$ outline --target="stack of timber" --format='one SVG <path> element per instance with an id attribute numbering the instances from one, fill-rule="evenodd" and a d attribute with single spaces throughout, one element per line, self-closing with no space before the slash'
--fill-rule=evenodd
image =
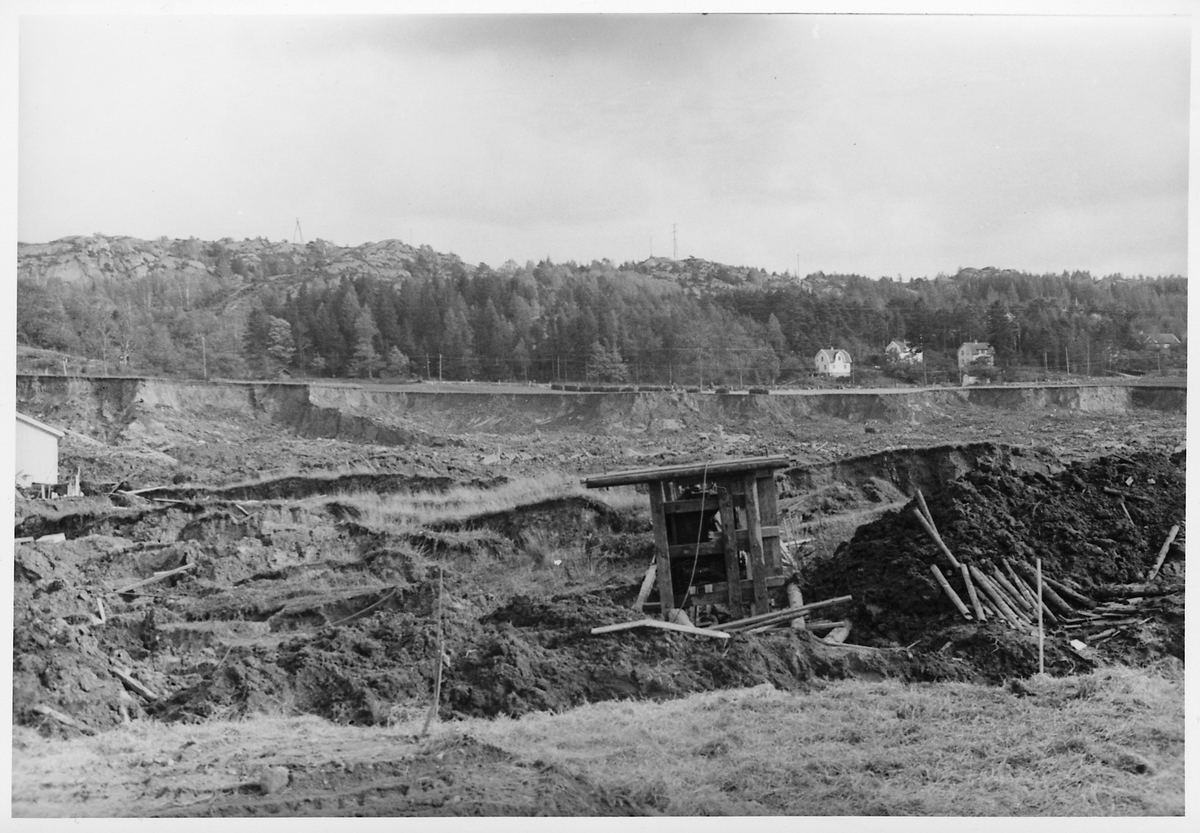
<path id="1" fill-rule="evenodd" d="M 985 623 L 990 618 L 999 618 L 1010 627 L 1024 630 L 1037 626 L 1040 619 L 1044 625 L 1061 626 L 1085 622 L 1094 617 L 1084 611 L 1097 607 L 1097 602 L 1063 583 L 1039 574 L 1036 568 L 1020 560 L 999 558 L 990 563 L 968 564 L 959 561 L 942 539 L 922 494 L 917 491 L 914 513 L 949 566 L 949 578 L 937 564 L 930 564 L 930 570 L 944 594 L 965 620 Z M 963 590 L 961 594 L 955 590 L 950 578 L 961 577 Z"/>

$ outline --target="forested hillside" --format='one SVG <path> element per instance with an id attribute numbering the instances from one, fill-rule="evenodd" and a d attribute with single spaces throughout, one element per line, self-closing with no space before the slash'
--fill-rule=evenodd
<path id="1" fill-rule="evenodd" d="M 1083 274 L 1036 275 L 997 269 L 962 269 L 956 275 L 900 281 L 818 273 L 802 279 L 690 258 L 629 263 L 467 265 L 456 256 L 392 240 L 350 248 L 318 242 L 144 240 L 97 235 L 19 246 L 17 343 L 82 357 L 75 371 L 159 374 L 214 378 L 307 376 L 670 383 L 765 384 L 803 379 L 811 372 L 813 355 L 823 347 L 845 347 L 861 367 L 884 364 L 883 347 L 894 338 L 924 346 L 929 381 L 952 380 L 954 353 L 963 340 L 991 341 L 996 350 L 996 365 L 1014 375 L 1018 368 L 1100 373 L 1151 368 L 1160 358 L 1142 349 L 1143 333 L 1186 335 L 1186 278 Z"/>

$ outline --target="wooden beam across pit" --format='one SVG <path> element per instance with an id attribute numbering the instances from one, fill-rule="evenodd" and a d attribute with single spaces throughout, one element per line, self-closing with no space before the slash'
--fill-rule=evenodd
<path id="1" fill-rule="evenodd" d="M 648 489 L 656 555 L 656 578 L 662 619 L 670 621 L 678 608 L 699 604 L 720 604 L 736 619 L 769 612 L 774 595 L 780 596 L 780 607 L 786 606 L 777 496 L 774 472 L 791 464 L 785 456 L 765 456 L 631 470 L 587 477 L 582 483 L 590 489 L 644 484 Z"/>

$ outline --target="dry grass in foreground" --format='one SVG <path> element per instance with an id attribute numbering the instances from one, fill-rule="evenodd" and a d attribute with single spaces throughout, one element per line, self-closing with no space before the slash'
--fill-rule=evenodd
<path id="1" fill-rule="evenodd" d="M 1021 684 L 1027 694 L 968 684 L 906 685 L 894 682 L 838 681 L 812 693 L 784 693 L 770 687 L 711 693 L 665 703 L 604 702 L 557 715 L 537 715 L 463 727 L 475 736 L 518 754 L 534 756 L 575 768 L 600 786 L 626 788 L 671 815 L 811 815 L 1022 816 L 1181 815 L 1184 810 L 1184 705 L 1182 671 L 1170 675 L 1112 668 L 1083 677 L 1034 679 Z"/>
<path id="2" fill-rule="evenodd" d="M 1022 816 L 1182 815 L 1184 808 L 1184 711 L 1182 674 L 1112 668 L 1082 677 L 1025 681 L 1022 692 L 964 684 L 906 685 L 894 682 L 839 681 L 808 693 L 782 693 L 770 687 L 708 693 L 665 703 L 623 702 L 590 705 L 561 714 L 539 714 L 516 720 L 447 722 L 435 726 L 433 739 L 462 734 L 499 747 L 521 758 L 560 764 L 602 787 L 625 791 L 642 805 L 668 815 L 817 815 Z M 174 807 L 201 806 L 207 797 L 255 778 L 261 767 L 372 764 L 400 759 L 430 742 L 416 739 L 422 721 L 420 704 L 399 708 L 397 723 L 389 728 L 341 727 L 313 717 L 262 716 L 240 721 L 186 726 L 144 722 L 99 736 L 52 742 L 23 727 L 14 728 L 12 810 L 14 816 L 140 817 Z"/>

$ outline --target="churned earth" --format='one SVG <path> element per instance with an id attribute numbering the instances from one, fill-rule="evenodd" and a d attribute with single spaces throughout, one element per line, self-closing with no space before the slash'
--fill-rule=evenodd
<path id="1" fill-rule="evenodd" d="M 1171 546 L 1150 595 L 1114 597 L 1120 588 L 1145 582 L 1170 527 L 1183 522 L 1185 416 L 1178 390 L 957 392 L 831 395 L 829 400 L 668 392 L 617 394 L 431 392 L 22 377 L 18 383 L 19 409 L 65 429 L 62 470 L 85 483 L 85 498 L 17 499 L 15 536 L 14 575 L 14 722 L 51 738 L 128 731 L 142 721 L 202 725 L 254 715 L 311 715 L 345 727 L 391 727 L 425 713 L 438 686 L 438 720 L 555 711 L 607 700 L 660 700 L 764 684 L 797 692 L 829 678 L 1004 682 L 1037 672 L 1037 639 L 1029 629 L 965 620 L 942 594 L 928 567 L 943 557 L 913 515 L 919 488 L 948 547 L 966 564 L 1034 564 L 1113 614 L 1049 625 L 1046 670 L 1063 675 L 1113 663 L 1183 663 L 1183 547 Z M 646 504 L 632 489 L 588 493 L 577 478 L 601 471 L 756 454 L 786 454 L 792 463 L 778 475 L 783 529 L 809 545 L 797 567 L 806 601 L 853 595 L 836 615 L 853 623 L 847 643 L 835 644 L 794 628 L 721 640 L 645 629 L 592 636 L 591 628 L 638 618 L 630 607 L 653 551 Z M 268 757 L 214 780 L 203 808 L 165 801 L 155 813 L 186 815 L 644 814 L 655 810 L 647 796 L 611 793 L 560 767 L 520 759 L 472 738 L 414 741 L 387 761 L 356 761 L 353 754 L 288 766 L 286 799 L 271 787 Z M 30 814 L 56 814 L 50 796 L 44 804 Z"/>

